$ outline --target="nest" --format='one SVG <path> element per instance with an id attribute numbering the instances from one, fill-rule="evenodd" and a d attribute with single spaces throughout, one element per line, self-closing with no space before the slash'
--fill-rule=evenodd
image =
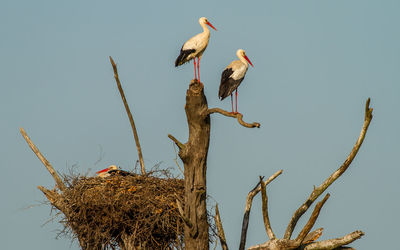
<path id="1" fill-rule="evenodd" d="M 65 228 L 81 241 L 88 242 L 100 242 L 103 249 L 112 249 L 126 244 L 127 239 L 133 246 L 144 246 L 148 249 L 154 249 L 177 248 L 182 245 L 183 233 L 183 223 L 176 205 L 176 199 L 183 200 L 184 190 L 184 180 L 173 178 L 160 178 L 148 175 L 121 176 L 117 175 L 106 178 L 74 176 L 69 178 L 67 190 L 63 194 L 64 201 L 67 205 L 64 222 Z"/>

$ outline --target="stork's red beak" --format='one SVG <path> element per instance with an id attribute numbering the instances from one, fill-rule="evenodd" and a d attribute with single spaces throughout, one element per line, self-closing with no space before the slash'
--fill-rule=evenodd
<path id="1" fill-rule="evenodd" d="M 254 67 L 250 60 L 249 59 L 245 54 L 244 57 L 248 62 L 249 62 L 252 67 Z"/>
<path id="2" fill-rule="evenodd" d="M 212 28 L 217 31 L 217 29 L 208 21 L 207 20 L 207 25 L 208 25 Z"/>
<path id="3" fill-rule="evenodd" d="M 108 168 L 101 170 L 97 172 L 96 173 L 96 174 L 103 173 L 109 171 L 109 168 Z"/>

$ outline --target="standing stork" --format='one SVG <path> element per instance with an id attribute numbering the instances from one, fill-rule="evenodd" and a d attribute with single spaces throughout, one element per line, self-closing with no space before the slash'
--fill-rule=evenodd
<path id="1" fill-rule="evenodd" d="M 231 95 L 232 113 L 237 113 L 237 89 L 243 80 L 247 71 L 249 62 L 252 67 L 254 67 L 250 60 L 246 55 L 245 50 L 239 49 L 236 53 L 237 57 L 241 60 L 236 60 L 232 62 L 227 66 L 223 72 L 221 77 L 221 81 L 219 89 L 219 98 L 222 100 Z M 232 94 L 236 90 L 235 94 L 236 112 L 233 111 L 233 99 Z"/>
<path id="2" fill-rule="evenodd" d="M 195 78 L 200 81 L 199 64 L 200 59 L 208 44 L 210 35 L 210 32 L 207 26 L 208 25 L 215 30 L 217 29 L 204 17 L 199 18 L 199 24 L 203 27 L 203 32 L 198 34 L 194 36 L 184 43 L 180 51 L 180 53 L 175 62 L 175 67 L 179 66 L 193 59 L 194 64 Z M 197 76 L 196 73 L 196 66 L 197 64 Z M 196 64 L 196 57 L 198 59 Z"/>

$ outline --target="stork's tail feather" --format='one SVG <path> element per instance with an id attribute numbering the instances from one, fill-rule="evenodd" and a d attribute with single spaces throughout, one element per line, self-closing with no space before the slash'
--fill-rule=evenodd
<path id="1" fill-rule="evenodd" d="M 180 54 L 177 58 L 175 62 L 175 67 L 179 66 L 189 61 L 187 58 L 191 53 L 195 52 L 195 49 L 186 50 L 182 50 L 181 48 Z"/>

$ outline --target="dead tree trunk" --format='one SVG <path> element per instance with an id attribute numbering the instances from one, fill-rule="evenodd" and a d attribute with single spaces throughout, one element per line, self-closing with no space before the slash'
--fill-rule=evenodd
<path id="1" fill-rule="evenodd" d="M 169 138 L 173 139 L 180 149 L 179 155 L 184 165 L 185 189 L 185 202 L 184 215 L 186 223 L 184 234 L 185 236 L 185 249 L 209 249 L 209 237 L 208 230 L 209 226 L 207 218 L 206 201 L 206 180 L 207 158 L 210 135 L 210 118 L 207 112 L 208 108 L 207 101 L 203 90 L 204 88 L 202 83 L 196 80 L 192 80 L 187 91 L 185 108 L 189 130 L 189 140 L 184 144 L 180 143 L 173 137 L 169 134 Z"/>
<path id="2" fill-rule="evenodd" d="M 242 120 L 243 115 L 239 113 L 232 113 L 216 108 L 208 109 L 207 100 L 204 94 L 204 87 L 202 83 L 196 80 L 192 80 L 187 91 L 185 108 L 189 130 L 189 140 L 184 144 L 180 142 L 172 135 L 168 135 L 176 144 L 180 148 L 179 155 L 184 164 L 185 188 L 185 209 L 181 213 L 185 223 L 184 241 L 186 249 L 209 249 L 209 236 L 208 232 L 209 226 L 207 218 L 206 201 L 207 196 L 206 189 L 207 156 L 208 152 L 210 135 L 210 114 L 217 113 L 230 117 L 237 118 L 239 123 L 243 126 L 249 128 L 260 127 L 259 123 L 248 124 Z"/>

